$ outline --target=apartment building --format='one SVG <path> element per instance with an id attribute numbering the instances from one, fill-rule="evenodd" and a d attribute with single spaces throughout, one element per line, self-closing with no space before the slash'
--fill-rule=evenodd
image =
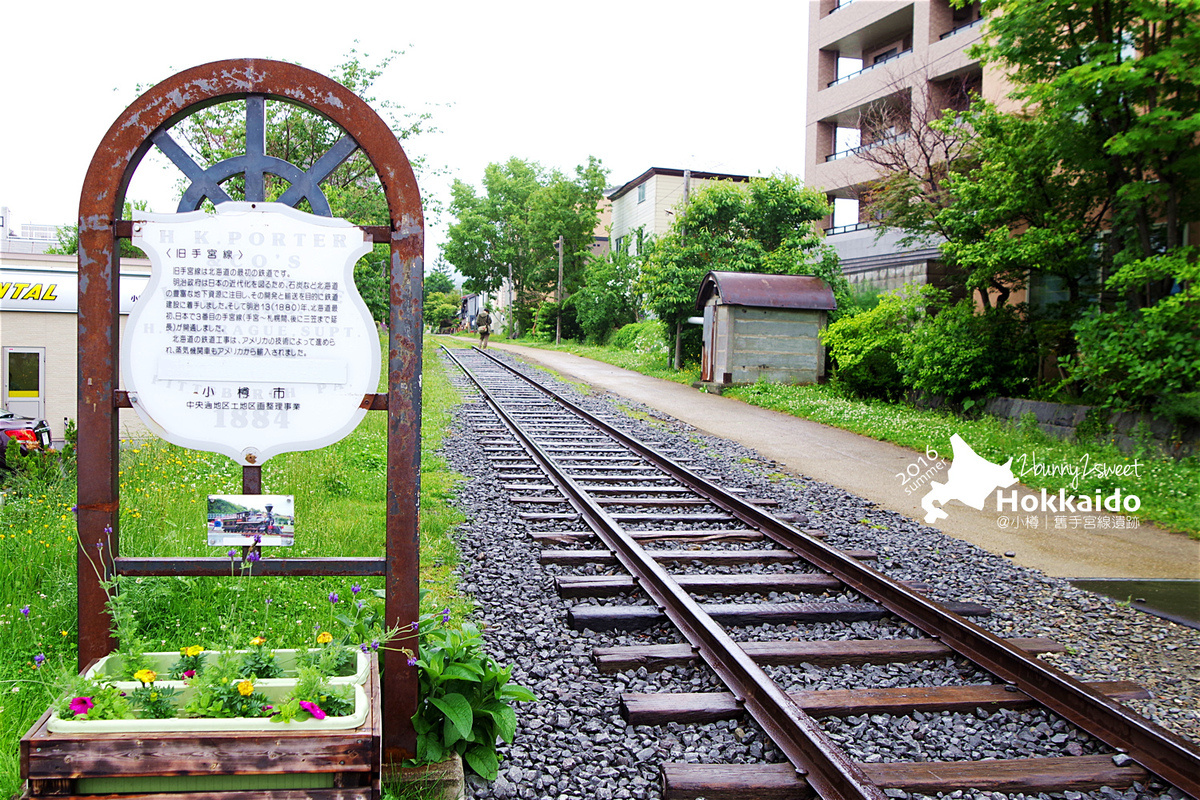
<path id="1" fill-rule="evenodd" d="M 887 232 L 881 238 L 867 200 L 870 186 L 881 168 L 869 159 L 873 148 L 913 147 L 922 121 L 948 108 L 965 108 L 972 92 L 998 102 L 1009 91 L 1002 74 L 984 68 L 967 54 L 967 49 L 981 41 L 983 24 L 978 2 L 957 9 L 947 0 L 810 0 L 810 15 L 805 170 L 805 184 L 826 192 L 834 205 L 834 213 L 823 224 L 829 243 L 837 249 L 847 278 L 853 283 L 869 283 L 878 289 L 892 289 L 909 282 L 937 282 L 943 271 L 936 242 L 902 248 L 899 234 Z"/>

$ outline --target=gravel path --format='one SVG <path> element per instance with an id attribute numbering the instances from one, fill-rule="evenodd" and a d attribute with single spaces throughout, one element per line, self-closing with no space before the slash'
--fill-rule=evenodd
<path id="1" fill-rule="evenodd" d="M 445 452 L 452 466 L 468 477 L 456 501 L 468 518 L 461 535 L 461 590 L 474 597 L 490 648 L 500 662 L 514 664 L 514 681 L 532 689 L 540 701 L 518 708 L 519 726 L 514 744 L 502 747 L 501 777 L 490 785 L 469 777 L 467 795 L 479 798 L 660 798 L 659 766 L 664 760 L 709 763 L 779 762 L 783 759 L 749 717 L 704 725 L 629 726 L 619 715 L 619 696 L 625 691 L 715 691 L 723 688 L 705 666 L 601 675 L 590 661 L 593 647 L 680 642 L 680 636 L 664 624 L 636 632 L 570 631 L 565 623 L 568 603 L 620 602 L 614 599 L 562 601 L 553 587 L 555 574 L 602 574 L 619 568 L 539 566 L 540 546 L 526 535 L 530 529 L 552 529 L 543 523 L 526 526 L 500 487 L 495 470 L 478 448 L 463 412 L 484 408 L 464 389 L 465 402 Z M 717 482 L 746 488 L 751 496 L 779 499 L 778 512 L 803 512 L 834 546 L 878 550 L 878 568 L 898 579 L 926 582 L 935 599 L 979 602 L 992 607 L 994 614 L 974 621 L 1001 636 L 1048 636 L 1068 646 L 1068 653 L 1042 657 L 1082 680 L 1134 680 L 1152 691 L 1153 699 L 1130 702 L 1139 712 L 1192 741 L 1200 741 L 1200 632 L 1153 617 L 1005 560 L 818 481 L 780 473 L 777 466 L 737 443 L 714 439 L 654 411 L 583 395 L 560 383 L 556 387 L 592 411 L 605 410 L 635 436 L 689 456 Z M 1109 750 L 1053 715 L 1035 710 L 833 718 L 821 721 L 827 733 L 863 762 L 1093 754 Z M 786 689 L 953 685 L 982 680 L 972 665 L 950 658 L 912 664 L 857 667 L 771 667 L 767 669 Z M 912 635 L 905 623 L 883 621 L 732 629 L 735 639 L 897 638 Z M 1181 797 L 1177 790 L 1153 782 L 1121 792 L 1066 793 L 1066 800 Z M 951 797 L 1020 797 L 1024 795 L 954 793 Z M 921 797 L 889 789 L 891 798 Z M 709 597 L 712 602 L 744 599 Z M 525 370 L 545 381 L 545 373 Z"/>

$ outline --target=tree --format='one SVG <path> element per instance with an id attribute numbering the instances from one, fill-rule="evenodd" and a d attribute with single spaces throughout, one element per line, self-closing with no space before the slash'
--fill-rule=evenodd
<path id="1" fill-rule="evenodd" d="M 602 343 L 611 332 L 626 324 L 636 321 L 637 311 L 637 298 L 634 287 L 643 259 L 640 246 L 638 255 L 629 254 L 627 247 L 620 250 L 613 250 L 601 257 L 591 257 L 585 267 L 584 276 L 584 285 L 575 296 L 578 323 L 590 342 Z"/>
<path id="2" fill-rule="evenodd" d="M 282 101 L 266 101 L 265 153 L 307 170 L 346 134 L 341 128 L 320 115 Z M 380 181 L 364 151 L 358 149 L 320 184 L 333 215 L 359 225 L 387 225 L 391 221 Z M 173 131 L 202 167 L 245 153 L 245 100 L 217 104 L 185 118 Z M 352 48 L 331 76 L 370 104 L 387 122 L 398 139 L 406 140 L 428 131 L 429 112 L 411 113 L 391 101 L 371 97 L 372 86 L 400 53 L 393 51 L 373 65 Z M 355 282 L 376 321 L 387 321 L 390 298 L 387 279 L 388 245 L 376 245 L 372 253 L 363 257 L 354 268 Z M 265 177 L 266 199 L 275 200 L 289 187 L 286 181 L 269 173 Z M 233 200 L 245 198 L 244 176 L 236 175 L 222 186 Z M 412 160 L 414 170 L 428 172 L 420 158 Z M 311 212 L 307 200 L 297 207 Z"/>
<path id="3" fill-rule="evenodd" d="M 693 193 L 686 207 L 680 208 L 669 231 L 653 243 L 636 288 L 645 295 L 647 307 L 665 323 L 677 342 L 677 366 L 683 322 L 695 313 L 696 294 L 701 279 L 710 270 L 780 274 L 810 274 L 823 278 L 831 285 L 840 304 L 849 299 L 849 287 L 840 270 L 835 252 L 817 232 L 814 223 L 830 213 L 824 194 L 803 186 L 796 177 L 782 175 L 752 179 L 748 184 L 729 181 L 715 181 Z"/>
<path id="4" fill-rule="evenodd" d="M 442 254 L 465 278 L 464 289 L 475 292 L 495 292 L 504 281 L 510 281 L 518 305 L 533 306 L 557 286 L 557 257 L 555 243 L 561 234 L 564 238 L 564 286 L 569 293 L 582 284 L 583 268 L 593 240 L 598 213 L 597 207 L 607 173 L 598 159 L 590 156 L 586 164 L 578 166 L 573 181 L 557 170 L 546 171 L 538 164 L 513 157 L 504 164 L 491 163 L 485 170 L 482 196 L 469 184 L 455 180 L 449 211 L 458 220 L 449 227 Z"/>
<path id="5" fill-rule="evenodd" d="M 948 241 L 941 248 L 946 261 L 958 269 L 966 289 L 976 292 L 984 308 L 1004 306 L 1014 290 L 1026 287 L 1032 273 L 1056 278 L 1068 293 L 1062 308 L 1044 310 L 1040 313 L 1073 318 L 1094 290 L 1100 241 L 1112 207 L 1103 174 L 1081 167 L 1065 151 L 1081 132 L 1079 122 L 1064 116 L 1002 114 L 987 103 L 978 103 L 963 117 L 976 133 L 970 145 L 970 165 L 951 171 L 945 179 L 951 201 L 934 215 L 935 224 Z"/>
<path id="6" fill-rule="evenodd" d="M 456 291 L 457 287 L 452 277 L 449 273 L 449 267 L 443 262 L 439 262 L 431 273 L 425 275 L 423 286 L 423 299 L 427 302 L 431 293 L 450 293 Z"/>
<path id="7" fill-rule="evenodd" d="M 1078 122 L 1072 139 L 1064 144 L 1064 159 L 1076 168 L 1101 174 L 1112 200 L 1110 249 L 1116 266 L 1168 253 L 1183 246 L 1183 225 L 1200 217 L 1200 96 L 1200 0 L 986 0 L 984 7 L 990 18 L 986 41 L 977 54 L 1006 68 L 1017 87 L 1015 95 L 1047 119 L 1069 118 Z M 1172 281 L 1164 280 L 1146 288 L 1146 300 L 1151 303 L 1171 290 Z"/>
<path id="8" fill-rule="evenodd" d="M 50 254 L 73 255 L 78 253 L 79 241 L 77 225 L 59 226 L 56 232 L 57 245 L 47 248 L 46 252 Z M 133 245 L 131 239 L 123 238 L 118 240 L 121 258 L 147 258 L 146 254 L 141 250 Z M 125 219 L 132 219 L 134 211 L 149 211 L 148 202 L 143 200 L 125 201 L 123 208 L 123 215 Z"/>
<path id="9" fill-rule="evenodd" d="M 433 292 L 425 300 L 423 307 L 423 317 L 425 322 L 435 332 L 448 327 L 453 327 L 457 320 L 461 307 L 461 297 L 456 290 L 448 292 Z"/>
<path id="10" fill-rule="evenodd" d="M 950 176 L 973 163 L 970 148 L 975 135 L 972 125 L 959 123 L 958 115 L 967 109 L 977 92 L 977 84 L 967 76 L 935 84 L 927 80 L 910 90 L 897 81 L 890 100 L 871 105 L 863 112 L 859 122 L 862 144 L 857 155 L 862 161 L 874 165 L 881 175 L 859 198 L 872 216 L 881 222 L 880 233 L 888 229 L 900 230 L 905 234 L 901 241 L 904 245 L 937 243 L 947 234 L 938 221 L 938 214 L 952 203 L 953 197 L 949 183 Z"/>

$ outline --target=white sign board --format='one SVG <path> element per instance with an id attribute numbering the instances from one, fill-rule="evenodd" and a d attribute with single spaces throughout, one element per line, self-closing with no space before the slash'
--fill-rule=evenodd
<path id="1" fill-rule="evenodd" d="M 381 352 L 376 327 L 353 281 L 353 264 L 372 249 L 362 230 L 343 220 L 314 216 L 277 203 L 226 202 L 216 206 L 217 213 L 154 214 L 134 223 L 134 243 L 149 255 L 153 266 L 150 282 L 129 317 L 122 343 L 122 375 L 135 411 L 157 435 L 182 446 L 225 453 L 244 465 L 258 465 L 277 453 L 321 447 L 345 437 L 365 416 L 364 395 L 377 390 Z"/>

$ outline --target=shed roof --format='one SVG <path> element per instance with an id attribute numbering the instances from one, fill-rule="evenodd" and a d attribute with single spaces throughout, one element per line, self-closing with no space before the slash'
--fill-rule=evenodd
<path id="1" fill-rule="evenodd" d="M 758 307 L 817 310 L 832 310 L 836 308 L 836 301 L 828 284 L 819 278 L 807 276 L 711 271 L 701 281 L 696 304 L 701 310 L 710 296 L 716 293 L 724 304 Z"/>

